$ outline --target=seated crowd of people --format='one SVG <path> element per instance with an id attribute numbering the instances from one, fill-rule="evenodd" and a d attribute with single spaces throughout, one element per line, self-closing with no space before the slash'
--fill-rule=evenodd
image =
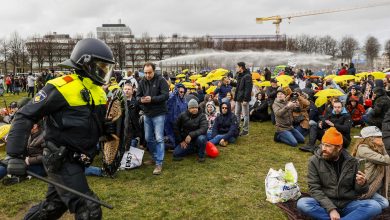
<path id="1" fill-rule="evenodd" d="M 196 154 L 197 161 L 203 163 L 206 159 L 205 146 L 209 143 L 224 147 L 236 142 L 238 138 L 249 134 L 249 122 L 260 122 L 271 121 L 275 128 L 273 140 L 296 148 L 301 143 L 300 150 L 313 153 L 308 164 L 308 184 L 311 197 L 301 198 L 298 202 L 298 209 L 305 214 L 316 219 L 338 219 L 342 217 L 349 219 L 369 219 L 379 214 L 381 210 L 388 207 L 387 192 L 390 158 L 388 154 L 390 150 L 390 99 L 388 95 L 390 86 L 388 79 L 376 79 L 370 76 L 359 81 L 351 80 L 339 85 L 330 78 L 311 77 L 300 70 L 295 72 L 287 68 L 284 74 L 291 76 L 293 80 L 287 85 L 281 85 L 276 78 L 271 78 L 269 70 L 264 72 L 265 78 L 269 80 L 270 86 L 258 86 L 253 83 L 252 74 L 242 61 L 237 64 L 237 72 L 234 76 L 230 73 L 214 84 L 216 89 L 208 93 L 205 88 L 199 85 L 189 88 L 184 85 L 185 80 L 174 83 L 164 75 L 155 74 L 155 64 L 147 62 L 144 66 L 144 78 L 135 80 L 131 74 L 121 79 L 113 77 L 109 85 L 103 87 L 109 92 L 120 88 L 126 96 L 129 121 L 130 147 L 148 149 L 152 159 L 143 163 L 155 166 L 153 175 L 161 174 L 166 150 L 173 152 L 172 160 L 179 161 L 189 154 Z M 32 171 L 45 175 L 41 160 L 44 129 L 40 122 L 34 126 L 31 132 L 26 163 Z M 326 103 L 321 105 L 316 104 L 316 93 L 328 89 L 339 90 L 343 95 L 326 95 Z M 351 155 L 347 150 L 351 144 L 351 131 L 353 127 L 362 128 L 360 138 L 352 149 Z M 85 169 L 86 175 L 105 175 L 101 168 L 91 166 Z M 357 158 L 365 159 L 365 169 L 359 169 Z M 5 168 L 0 165 L 0 179 L 6 175 Z M 18 103 L 19 109 L 24 105 Z"/>

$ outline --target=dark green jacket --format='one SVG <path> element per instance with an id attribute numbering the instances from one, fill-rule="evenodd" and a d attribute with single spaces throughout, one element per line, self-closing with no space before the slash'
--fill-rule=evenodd
<path id="1" fill-rule="evenodd" d="M 357 198 L 368 191 L 368 186 L 367 182 L 362 186 L 356 185 L 356 174 L 358 170 L 358 161 L 345 150 L 341 151 L 345 159 L 342 165 L 341 173 L 338 182 L 336 172 L 332 166 L 326 160 L 322 158 L 322 153 L 320 148 L 309 160 L 308 169 L 308 183 L 310 195 L 320 203 L 322 207 L 326 209 L 329 213 L 332 209 L 339 208 L 343 208 L 350 202 L 357 199 Z"/>

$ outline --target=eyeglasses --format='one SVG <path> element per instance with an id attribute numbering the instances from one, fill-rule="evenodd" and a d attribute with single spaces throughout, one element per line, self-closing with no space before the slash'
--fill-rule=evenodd
<path id="1" fill-rule="evenodd" d="M 182 91 L 179 91 L 180 94 L 184 94 L 186 92 Z"/>
<path id="2" fill-rule="evenodd" d="M 229 109 L 226 107 L 222 107 L 222 109 Z"/>

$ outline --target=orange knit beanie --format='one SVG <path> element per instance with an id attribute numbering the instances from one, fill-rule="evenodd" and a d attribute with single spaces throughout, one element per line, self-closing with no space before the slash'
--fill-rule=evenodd
<path id="1" fill-rule="evenodd" d="M 341 133 L 337 131 L 337 129 L 333 127 L 332 127 L 325 131 L 325 132 L 322 138 L 322 143 L 325 143 L 335 145 L 342 145 L 343 143 L 343 138 Z"/>

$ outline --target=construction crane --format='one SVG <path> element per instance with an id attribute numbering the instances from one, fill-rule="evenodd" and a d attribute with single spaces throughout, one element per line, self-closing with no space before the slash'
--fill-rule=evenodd
<path id="1" fill-rule="evenodd" d="M 279 15 L 267 17 L 264 17 L 256 18 L 256 23 L 261 24 L 265 21 L 273 21 L 273 24 L 277 25 L 276 26 L 276 35 L 280 35 L 280 23 L 285 19 L 289 19 L 293 18 L 309 16 L 316 15 L 332 13 L 355 10 L 360 9 L 375 7 L 387 5 L 390 5 L 389 1 L 385 2 L 378 2 L 365 5 L 344 8 L 334 9 L 314 10 L 312 11 L 300 12 L 287 15 Z"/>

